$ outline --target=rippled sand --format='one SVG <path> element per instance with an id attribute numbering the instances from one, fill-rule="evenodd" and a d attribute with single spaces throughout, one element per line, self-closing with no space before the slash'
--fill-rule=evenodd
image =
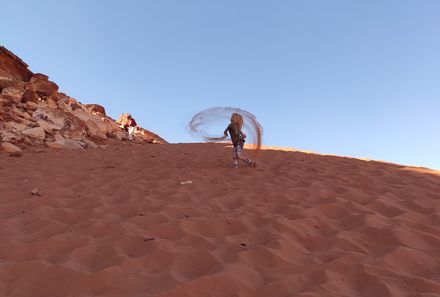
<path id="1" fill-rule="evenodd" d="M 220 297 L 363 296 L 379 297 L 394 296 L 440 296 L 440 177 L 438 172 L 393 164 L 267 148 L 259 152 L 258 168 L 232 169 L 231 148 L 224 144 L 193 144 L 141 145 L 125 143 L 110 145 L 104 150 L 27 152 L 21 159 L 0 155 L 0 296 L 72 297 L 95 296 L 156 296 L 169 297 L 216 296 Z M 41 196 L 30 194 L 36 187 Z"/>

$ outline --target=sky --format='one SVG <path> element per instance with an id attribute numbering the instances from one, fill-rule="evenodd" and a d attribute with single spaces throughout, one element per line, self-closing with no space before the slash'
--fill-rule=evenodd
<path id="1" fill-rule="evenodd" d="M 158 134 L 172 143 L 201 142 L 189 133 L 187 126 L 193 115 L 204 109 L 220 106 L 238 107 L 254 114 L 264 128 L 263 143 L 267 145 L 292 147 L 327 154 L 365 158 L 440 169 L 440 0 L 304 0 L 300 1 L 220 0 L 79 0 L 47 1 L 0 0 L 2 11 L 0 21 L 0 43 L 24 60 L 32 71 L 46 74 L 59 85 L 61 91 L 83 103 L 96 103 L 104 106 L 109 116 L 116 118 L 122 113 L 129 111 L 141 126 Z"/>

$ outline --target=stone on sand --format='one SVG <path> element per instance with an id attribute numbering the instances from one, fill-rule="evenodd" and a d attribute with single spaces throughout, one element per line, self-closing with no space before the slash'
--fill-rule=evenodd
<path id="1" fill-rule="evenodd" d="M 22 149 L 19 147 L 11 143 L 7 142 L 2 142 L 0 146 L 2 152 L 8 153 L 11 154 L 20 154 L 22 153 Z"/>
<path id="2" fill-rule="evenodd" d="M 32 138 L 44 140 L 45 138 L 45 131 L 43 127 L 37 127 L 35 128 L 27 129 L 20 132 L 24 135 L 28 136 Z"/>

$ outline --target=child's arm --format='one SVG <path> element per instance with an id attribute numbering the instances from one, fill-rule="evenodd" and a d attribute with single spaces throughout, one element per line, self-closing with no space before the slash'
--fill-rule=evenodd
<path id="1" fill-rule="evenodd" d="M 227 136 L 228 135 L 228 131 L 230 126 L 228 125 L 226 129 L 224 131 L 224 135 Z"/>

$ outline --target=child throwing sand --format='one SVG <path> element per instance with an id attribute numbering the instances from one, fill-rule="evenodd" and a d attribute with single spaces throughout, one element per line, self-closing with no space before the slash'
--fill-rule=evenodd
<path id="1" fill-rule="evenodd" d="M 242 157 L 243 148 L 245 141 L 246 135 L 242 131 L 244 125 L 243 118 L 239 113 L 233 113 L 230 120 L 231 122 L 225 130 L 223 135 L 228 136 L 228 131 L 233 144 L 233 160 L 234 168 L 239 168 L 239 160 L 241 160 L 251 167 L 256 167 L 256 162 L 246 158 Z"/>

